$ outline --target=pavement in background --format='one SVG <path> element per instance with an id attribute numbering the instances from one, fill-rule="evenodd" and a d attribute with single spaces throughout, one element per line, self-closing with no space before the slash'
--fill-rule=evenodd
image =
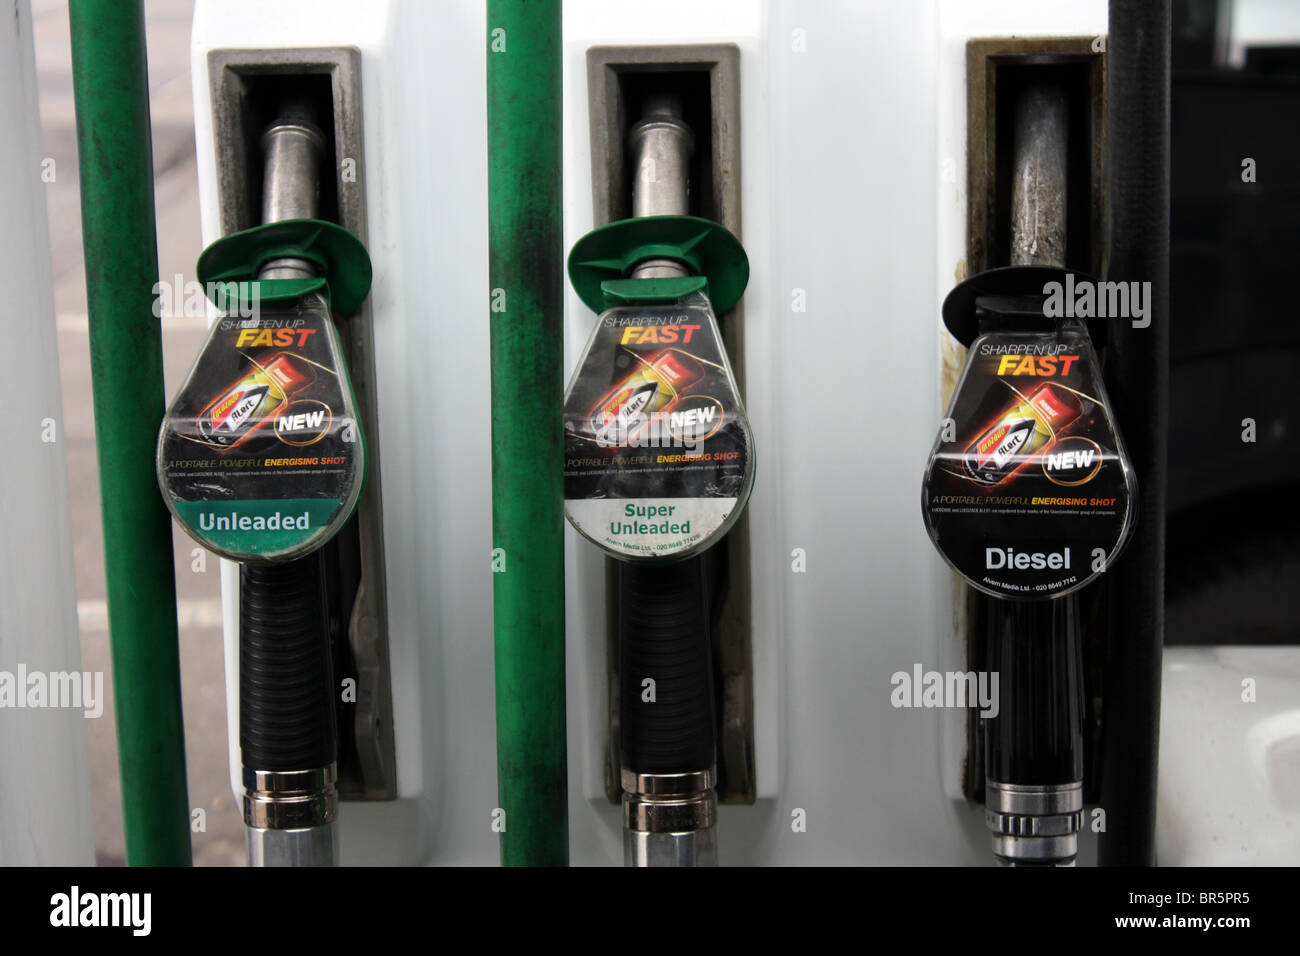
<path id="1" fill-rule="evenodd" d="M 67 4 L 61 0 L 32 0 L 44 157 L 55 160 L 55 179 L 47 188 L 63 401 L 63 411 L 84 670 L 103 670 L 108 688 L 112 680 L 106 617 L 104 562 L 93 417 L 79 199 L 75 123 Z M 179 609 L 182 682 L 190 807 L 204 810 L 206 830 L 192 834 L 196 865 L 243 865 L 243 824 L 229 784 L 224 670 L 219 601 L 219 560 L 206 554 L 205 570 L 195 570 L 195 544 L 179 529 L 173 531 Z M 201 246 L 189 58 L 192 0 L 146 0 L 146 10 L 160 274 L 168 282 L 178 273 L 190 281 Z M 122 865 L 124 854 L 114 715 L 110 694 L 103 717 L 88 722 L 96 859 L 102 865 Z M 203 340 L 205 323 L 201 318 L 164 317 L 162 321 L 166 392 L 169 399 L 179 386 Z"/>

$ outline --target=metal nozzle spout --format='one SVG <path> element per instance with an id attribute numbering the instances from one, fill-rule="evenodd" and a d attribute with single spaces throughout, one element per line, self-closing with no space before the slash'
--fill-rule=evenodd
<path id="1" fill-rule="evenodd" d="M 642 119 L 633 126 L 629 134 L 629 150 L 633 166 L 632 217 L 687 215 L 689 210 L 689 166 L 694 147 L 694 136 L 684 120 L 681 97 L 670 94 L 647 96 L 643 109 Z M 670 260 L 652 260 L 640 265 L 634 274 L 638 279 L 687 275 L 686 268 Z"/>
<path id="2" fill-rule="evenodd" d="M 315 219 L 319 212 L 319 191 L 321 167 L 325 149 L 324 136 L 312 121 L 310 111 L 304 103 L 293 101 L 286 104 L 277 120 L 266 129 L 261 140 L 264 156 L 262 223 L 271 223 L 294 219 Z M 315 266 L 303 259 L 285 258 L 267 263 L 258 274 L 261 279 L 308 278 L 316 274 Z"/>
<path id="3" fill-rule="evenodd" d="M 1011 265 L 1064 266 L 1066 255 L 1067 217 L 1066 212 L 1067 190 L 1068 103 L 1064 90 L 1056 86 L 1032 86 L 1022 92 L 1016 103 L 1011 218 Z"/>

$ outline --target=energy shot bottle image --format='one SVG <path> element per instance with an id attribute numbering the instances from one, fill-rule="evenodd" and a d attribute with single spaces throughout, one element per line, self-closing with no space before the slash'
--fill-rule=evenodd
<path id="1" fill-rule="evenodd" d="M 253 361 L 256 369 L 240 379 L 200 412 L 196 421 L 199 434 L 209 444 L 225 448 L 233 447 L 272 418 L 275 411 L 297 392 L 310 385 L 315 380 L 315 372 L 311 365 L 289 353 L 281 352 L 264 364 Z"/>
<path id="2" fill-rule="evenodd" d="M 633 353 L 641 364 L 639 368 L 624 379 L 599 401 L 589 414 L 589 424 L 593 438 L 601 446 L 616 447 L 626 445 L 644 429 L 654 415 L 668 411 L 678 400 L 683 390 L 701 379 L 704 374 L 704 366 L 691 356 L 676 349 L 666 349 L 648 358 Z"/>
<path id="3" fill-rule="evenodd" d="M 1056 434 L 1081 415 L 1082 405 L 1078 398 L 1067 390 L 1044 384 L 1011 407 L 999 420 L 968 447 L 963 456 L 964 469 L 972 480 L 989 485 L 1001 483 L 1055 438 Z"/>

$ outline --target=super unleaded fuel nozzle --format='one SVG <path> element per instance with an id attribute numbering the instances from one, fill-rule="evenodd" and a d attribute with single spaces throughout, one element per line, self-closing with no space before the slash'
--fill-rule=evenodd
<path id="1" fill-rule="evenodd" d="M 1011 266 L 978 274 L 956 288 L 944 303 L 944 323 L 971 350 L 946 417 L 956 425 L 955 435 L 941 431 L 930 460 L 923 489 L 923 509 L 930 534 L 946 561 L 974 587 L 995 599 L 984 604 L 986 669 L 999 674 L 998 713 L 985 721 L 985 816 L 996 858 L 1007 865 L 1072 866 L 1077 854 L 1082 815 L 1084 693 L 1079 589 L 1102 573 L 1128 540 L 1135 483 L 1102 386 L 1100 368 L 1088 331 L 1079 320 L 1053 319 L 1045 307 L 1046 284 L 1065 279 L 1068 105 L 1063 89 L 1031 85 L 1020 94 L 1016 107 L 1011 216 Z"/>
<path id="2" fill-rule="evenodd" d="M 597 230 L 575 244 L 568 266 L 576 290 L 600 317 L 565 397 L 566 514 L 575 528 L 617 560 L 617 628 L 620 681 L 620 747 L 625 863 L 634 866 L 703 866 L 716 864 L 716 745 L 710 650 L 710 614 L 702 552 L 722 538 L 744 507 L 753 479 L 753 440 L 712 308 L 729 309 L 744 289 L 748 266 L 739 243 L 718 225 L 687 216 L 692 135 L 677 97 L 651 96 L 628 138 L 634 178 L 631 218 Z"/>
<path id="3" fill-rule="evenodd" d="M 158 449 L 158 476 L 165 500 L 187 532 L 206 547 L 240 563 L 240 741 L 249 863 L 258 866 L 318 866 L 334 864 L 337 844 L 337 734 L 321 546 L 338 531 L 355 507 L 364 476 L 364 445 L 331 309 L 353 312 L 368 292 L 371 266 L 360 241 L 337 225 L 316 220 L 324 139 L 304 105 L 289 103 L 264 133 L 263 224 L 214 242 L 201 256 L 197 271 L 223 312 L 164 420 Z"/>

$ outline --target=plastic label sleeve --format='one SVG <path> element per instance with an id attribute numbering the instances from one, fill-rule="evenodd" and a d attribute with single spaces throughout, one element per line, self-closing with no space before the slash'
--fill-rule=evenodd
<path id="1" fill-rule="evenodd" d="M 1044 599 L 1068 594 L 1096 578 L 1117 557 L 1131 533 L 1136 481 L 1109 408 L 1096 355 L 1084 327 L 1072 321 L 1053 333 L 992 333 L 977 338 L 971 345 L 966 366 L 929 459 L 923 485 L 922 509 L 929 534 L 946 561 L 976 589 L 1001 598 Z"/>
<path id="2" fill-rule="evenodd" d="M 225 317 L 214 323 L 201 353 L 163 420 L 159 441 L 157 467 L 160 488 L 172 513 L 193 538 L 219 555 L 238 560 L 285 560 L 303 555 L 329 540 L 350 514 L 360 493 L 364 470 L 364 449 L 337 336 L 322 298 L 310 296 L 297 306 L 264 310 L 257 319 Z"/>
<path id="3" fill-rule="evenodd" d="M 708 547 L 734 523 L 747 500 L 753 480 L 753 444 L 750 430 L 707 295 L 695 293 L 670 306 L 616 307 L 601 314 L 566 395 L 564 406 L 566 515 L 577 530 L 613 556 L 632 559 L 682 558 Z"/>

